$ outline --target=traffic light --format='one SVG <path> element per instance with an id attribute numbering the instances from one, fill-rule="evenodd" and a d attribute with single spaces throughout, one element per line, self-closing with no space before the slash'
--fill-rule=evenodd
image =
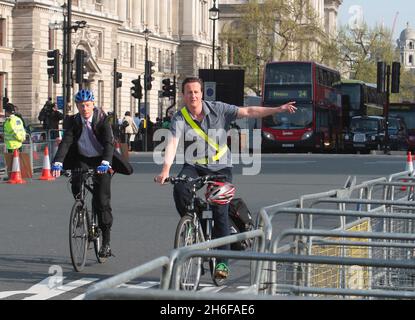
<path id="1" fill-rule="evenodd" d="M 131 88 L 132 93 L 131 94 L 134 98 L 142 100 L 141 99 L 143 98 L 142 87 L 140 82 L 140 78 L 130 81 L 135 85 Z"/>
<path id="2" fill-rule="evenodd" d="M 151 90 L 152 88 L 152 81 L 154 81 L 154 77 L 151 76 L 155 73 L 155 70 L 153 68 L 155 65 L 155 63 L 151 61 L 146 61 L 145 66 L 145 87 L 147 90 Z"/>
<path id="3" fill-rule="evenodd" d="M 384 62 L 378 62 L 377 65 L 377 92 L 380 93 L 384 93 L 386 90 L 386 85 L 385 87 L 386 81 L 386 63 Z"/>
<path id="4" fill-rule="evenodd" d="M 165 97 L 170 97 L 171 95 L 171 91 L 170 93 L 171 87 L 171 82 L 170 78 L 169 78 L 161 80 L 163 84 L 162 89 L 163 91 L 162 96 Z"/>
<path id="5" fill-rule="evenodd" d="M 49 78 L 53 77 L 53 82 L 57 84 L 61 81 L 59 80 L 60 76 L 60 71 L 59 54 L 59 50 L 55 49 L 57 50 L 51 50 L 47 52 L 48 61 L 47 62 L 48 67 L 47 71 L 49 76 Z"/>
<path id="6" fill-rule="evenodd" d="M 175 83 L 171 83 L 170 77 L 162 81 L 163 84 L 162 89 L 163 91 L 162 96 L 165 97 L 174 97 L 176 93 L 175 94 L 176 86 L 175 88 Z"/>
<path id="7" fill-rule="evenodd" d="M 84 80 L 84 76 L 87 72 L 85 64 L 86 52 L 80 49 L 77 49 L 75 53 L 76 73 L 76 83 L 81 84 L 82 84 Z"/>
<path id="8" fill-rule="evenodd" d="M 400 74 L 401 64 L 398 62 L 393 62 L 392 65 L 392 76 L 391 89 L 391 93 L 399 93 L 400 85 Z"/>
<path id="9" fill-rule="evenodd" d="M 115 75 L 116 87 L 118 88 L 122 87 L 122 80 L 121 82 L 122 77 L 122 73 L 118 72 L 117 71 Z"/>

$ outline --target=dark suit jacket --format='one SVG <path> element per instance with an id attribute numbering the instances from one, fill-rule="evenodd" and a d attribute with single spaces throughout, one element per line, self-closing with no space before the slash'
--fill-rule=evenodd
<path id="1" fill-rule="evenodd" d="M 102 159 L 109 162 L 115 172 L 122 174 L 129 175 L 133 173 L 133 169 L 129 163 L 117 152 L 115 152 L 113 134 L 111 124 L 106 119 L 106 114 L 95 107 L 92 122 L 92 128 L 97 139 L 104 148 L 103 152 Z M 54 159 L 53 162 L 62 162 L 65 170 L 68 170 L 76 168 L 80 157 L 77 143 L 82 133 L 83 125 L 80 113 L 67 118 L 67 126 L 64 135 Z"/>

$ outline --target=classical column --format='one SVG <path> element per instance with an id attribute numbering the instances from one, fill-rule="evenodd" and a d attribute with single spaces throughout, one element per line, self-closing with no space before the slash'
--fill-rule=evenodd
<path id="1" fill-rule="evenodd" d="M 126 13 L 127 15 L 127 0 L 118 0 L 118 16 L 121 21 L 126 22 L 127 18 Z"/>
<path id="2" fill-rule="evenodd" d="M 142 22 L 141 19 L 141 0 L 135 0 L 133 1 L 132 2 L 132 24 L 133 28 L 137 29 L 141 29 Z"/>
<path id="3" fill-rule="evenodd" d="M 152 31 L 154 30 L 154 18 L 155 14 L 154 7 L 154 1 L 147 1 L 146 16 L 147 19 L 146 20 L 147 28 Z"/>
<path id="4" fill-rule="evenodd" d="M 160 0 L 159 5 L 159 13 L 160 11 L 159 18 L 160 23 L 159 27 L 159 31 L 160 35 L 164 35 L 167 36 L 168 34 L 168 24 L 169 20 L 170 20 L 168 16 L 172 15 L 170 11 L 168 11 L 168 0 Z"/>

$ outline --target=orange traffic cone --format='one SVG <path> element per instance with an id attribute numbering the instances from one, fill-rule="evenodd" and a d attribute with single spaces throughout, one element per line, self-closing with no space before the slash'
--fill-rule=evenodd
<path id="1" fill-rule="evenodd" d="M 10 178 L 7 183 L 10 184 L 24 184 L 27 182 L 26 181 L 22 179 L 21 171 L 20 168 L 20 164 L 19 153 L 17 149 L 15 149 L 13 153 L 12 171 L 10 175 Z"/>
<path id="2" fill-rule="evenodd" d="M 409 150 L 407 154 L 407 159 L 405 169 L 405 171 L 409 171 L 410 172 L 409 176 L 412 176 L 413 174 L 414 169 L 411 152 Z M 402 186 L 401 189 L 401 191 L 406 191 L 407 189 L 407 187 L 406 186 Z M 408 182 L 409 181 L 405 179 L 401 180 L 404 182 Z"/>
<path id="3" fill-rule="evenodd" d="M 43 163 L 42 174 L 39 180 L 47 181 L 51 181 L 56 179 L 52 176 L 51 171 L 49 155 L 48 147 L 46 146 L 44 150 L 44 158 Z"/>

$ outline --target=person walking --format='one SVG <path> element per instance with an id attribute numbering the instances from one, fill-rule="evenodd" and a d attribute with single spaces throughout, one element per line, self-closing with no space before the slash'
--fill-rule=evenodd
<path id="1" fill-rule="evenodd" d="M 114 148 L 114 139 L 112 129 L 110 124 L 106 119 L 106 114 L 101 110 L 95 107 L 94 102 L 95 98 L 92 92 L 88 90 L 82 89 L 75 95 L 75 100 L 79 113 L 70 117 L 67 128 L 52 163 L 52 173 L 54 177 L 59 177 L 63 169 L 67 170 L 79 168 L 84 169 L 96 169 L 97 174 L 94 178 L 93 188 L 92 209 L 98 213 L 98 223 L 103 235 L 103 245 L 100 250 L 99 257 L 108 257 L 112 255 L 110 244 L 110 237 L 113 218 L 111 204 L 111 183 L 112 173 L 116 172 L 127 175 L 132 174 L 133 170 L 130 164 L 117 153 Z M 80 193 L 81 175 L 74 175 L 71 180 L 72 188 L 72 192 L 75 197 Z"/>
<path id="2" fill-rule="evenodd" d="M 153 179 L 158 183 L 163 184 L 170 174 L 170 169 L 176 154 L 178 145 L 181 138 L 185 137 L 185 147 L 188 140 L 198 146 L 192 149 L 197 153 L 188 152 L 189 144 L 185 151 L 184 164 L 178 176 L 195 178 L 201 176 L 215 174 L 224 175 L 228 184 L 232 183 L 232 172 L 231 155 L 227 146 L 227 132 L 232 122 L 239 118 L 260 118 L 283 112 L 293 113 L 296 111 L 295 102 L 291 102 L 275 108 L 255 106 L 251 107 L 239 107 L 221 102 L 208 102 L 202 100 L 203 90 L 203 80 L 193 77 L 185 79 L 182 85 L 182 92 L 185 106 L 173 116 L 170 126 L 171 135 L 166 147 L 164 162 L 161 172 Z M 229 224 L 228 217 L 229 203 L 212 205 L 214 223 L 213 238 L 229 236 Z M 174 186 L 173 196 L 177 210 L 181 216 L 185 215 L 187 206 L 190 202 L 191 193 L 188 186 L 183 183 L 179 183 Z M 227 279 L 230 270 L 226 259 L 218 259 L 214 274 L 216 279 Z M 220 193 L 224 183 L 217 183 L 208 189 L 209 194 Z M 214 128 L 219 135 L 219 143 L 213 143 L 209 134 Z M 230 244 L 218 248 L 224 250 L 230 250 Z"/>
<path id="3" fill-rule="evenodd" d="M 134 135 L 138 133 L 138 128 L 135 123 L 129 111 L 128 110 L 125 114 L 124 118 L 122 119 L 122 123 L 124 131 L 125 142 L 127 145 L 129 151 L 133 151 L 131 149 L 131 142 L 130 140 L 132 135 Z"/>

